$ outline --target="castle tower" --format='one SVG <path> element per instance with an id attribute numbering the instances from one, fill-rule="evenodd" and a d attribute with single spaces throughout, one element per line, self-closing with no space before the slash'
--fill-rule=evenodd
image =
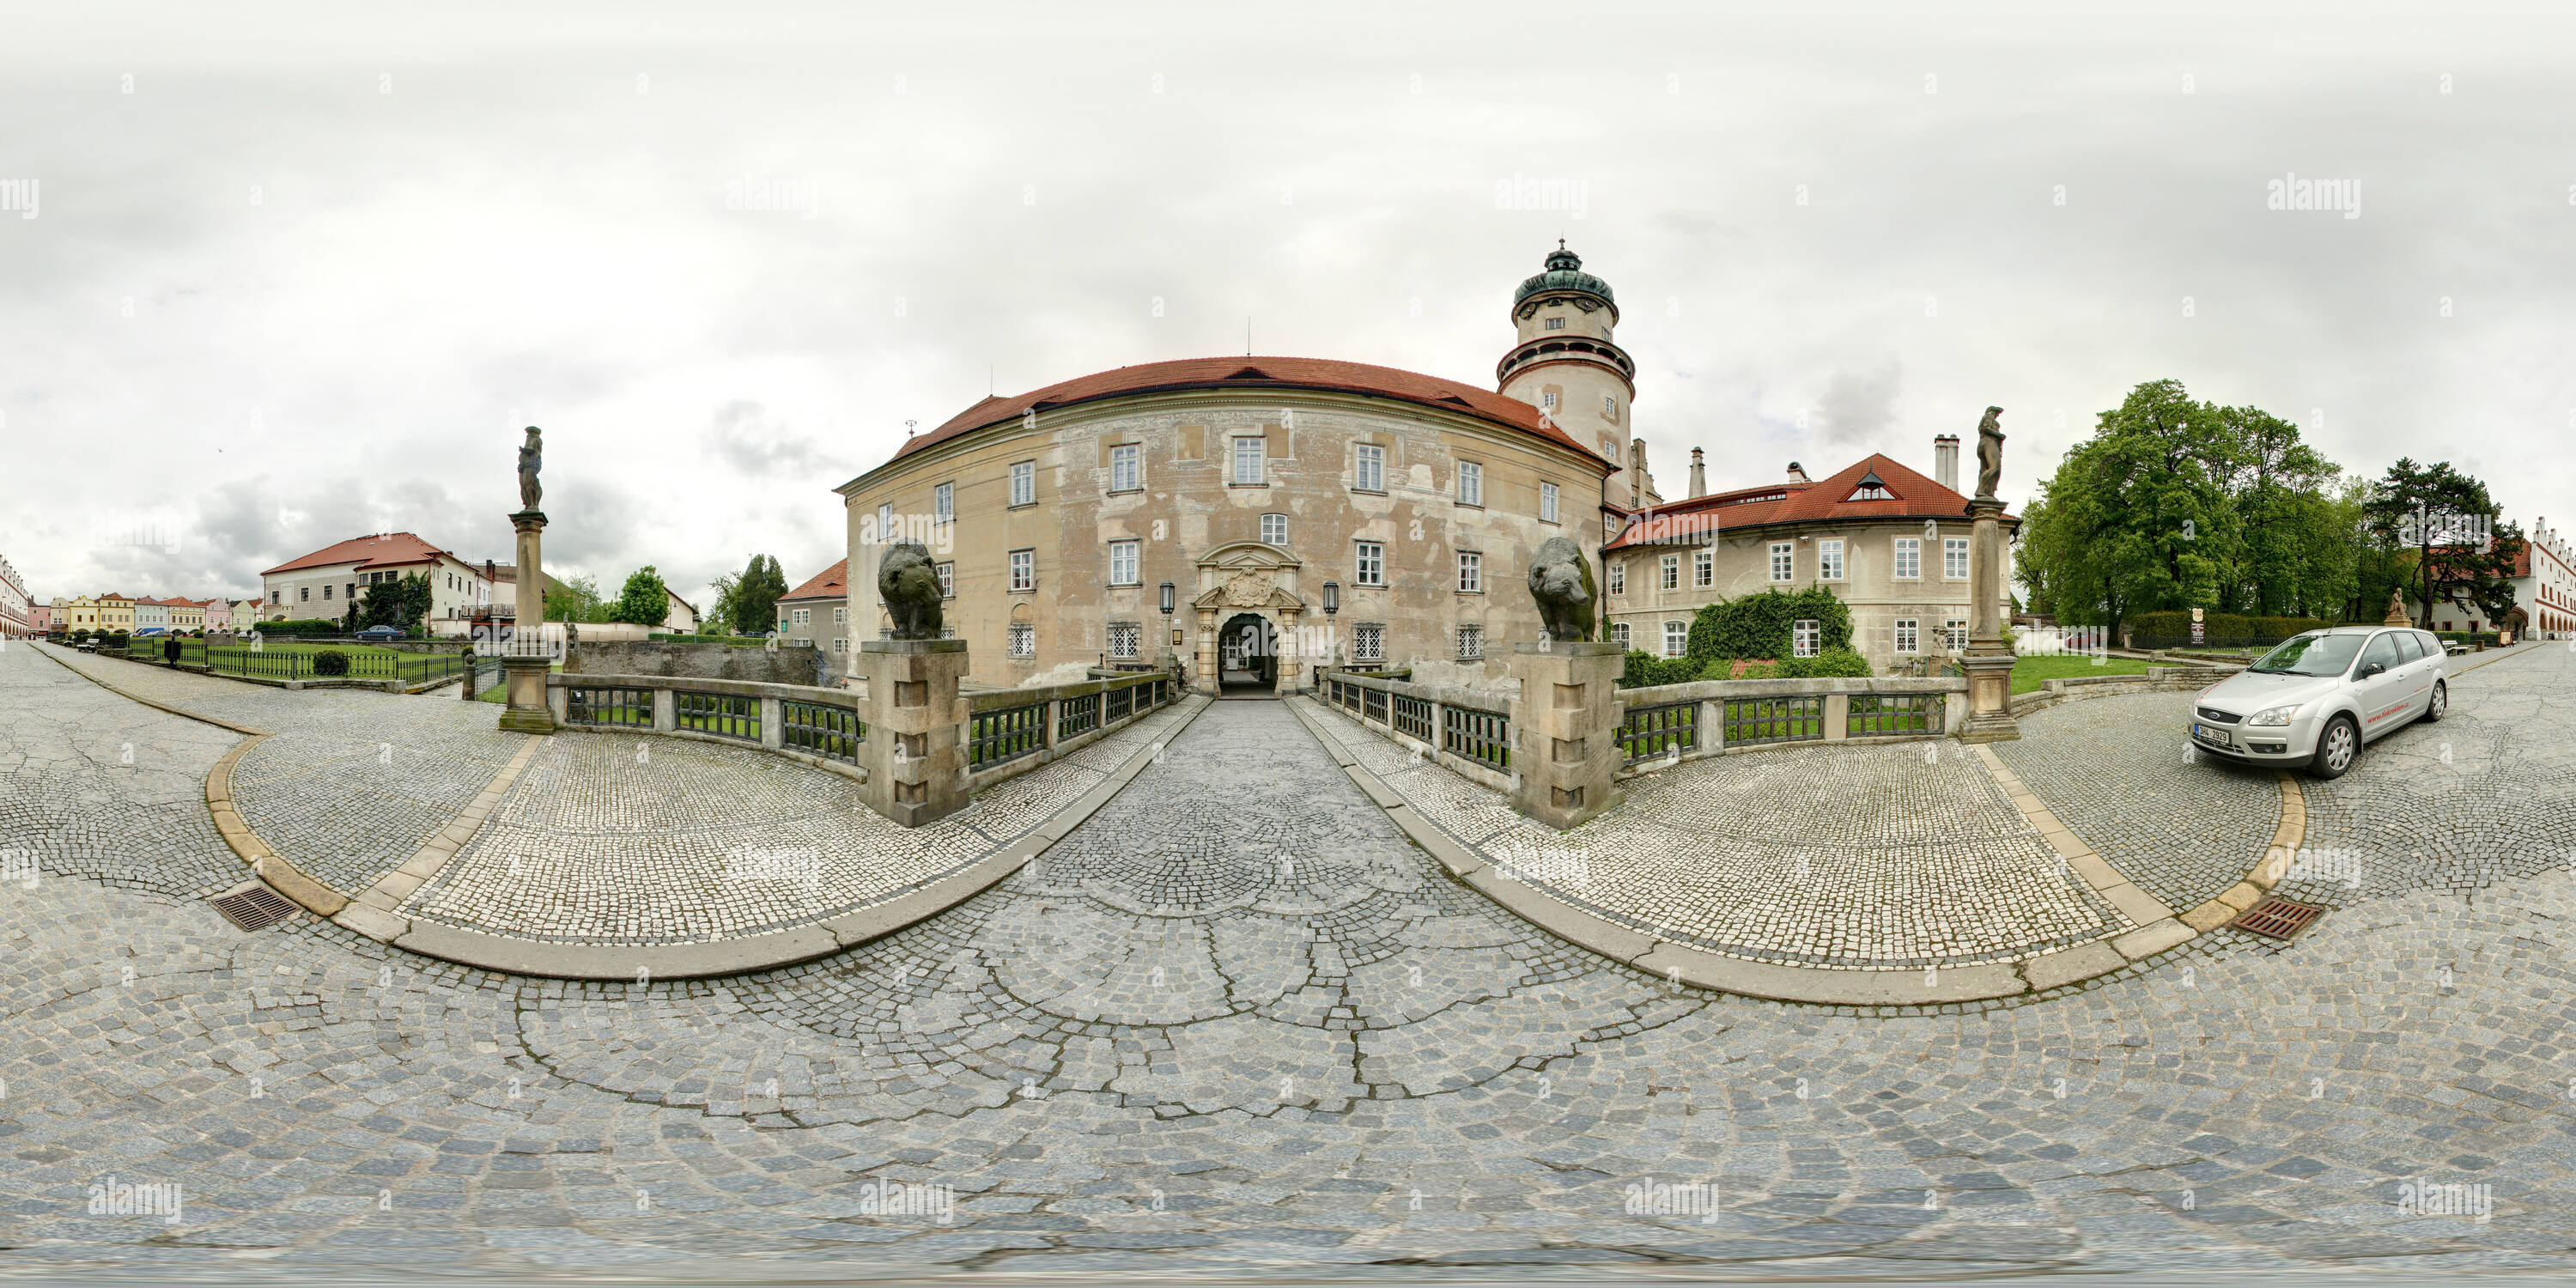
<path id="1" fill-rule="evenodd" d="M 1498 391 L 1541 408 L 1570 437 L 1623 467 L 1608 483 L 1609 504 L 1630 507 L 1661 503 L 1643 469 L 1634 466 L 1643 453 L 1629 421 L 1634 395 L 1632 359 L 1613 340 L 1619 316 L 1609 284 L 1581 270 L 1581 259 L 1560 241 L 1560 248 L 1546 257 L 1544 271 L 1521 282 L 1514 295 L 1515 344 L 1497 366 Z"/>

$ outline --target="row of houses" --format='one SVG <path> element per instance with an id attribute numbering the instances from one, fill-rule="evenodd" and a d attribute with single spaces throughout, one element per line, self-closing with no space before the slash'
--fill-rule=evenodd
<path id="1" fill-rule="evenodd" d="M 110 592 L 69 598 L 57 597 L 49 604 L 32 607 L 30 615 L 31 633 L 66 631 L 120 632 L 145 636 L 236 630 L 235 623 L 250 621 L 256 601 L 230 601 L 221 597 L 210 598 L 129 596 Z"/>
<path id="2" fill-rule="evenodd" d="M 410 574 L 426 578 L 432 595 L 426 625 L 432 635 L 464 636 L 478 623 L 515 622 L 518 614 L 518 574 L 515 566 L 486 559 L 477 565 L 408 531 L 369 534 L 333 544 L 263 571 L 261 597 L 256 603 L 256 621 L 339 617 L 373 585 L 397 581 Z M 672 592 L 661 628 L 680 633 L 694 633 L 700 624 L 697 609 Z M 543 616 L 541 593 L 535 616 Z"/>

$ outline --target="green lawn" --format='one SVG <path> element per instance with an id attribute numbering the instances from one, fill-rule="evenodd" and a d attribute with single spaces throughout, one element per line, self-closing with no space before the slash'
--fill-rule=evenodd
<path id="1" fill-rule="evenodd" d="M 2019 694 L 2037 691 L 2045 680 L 2116 674 L 2145 674 L 2151 664 L 2142 660 L 2117 658 L 2100 659 L 2101 665 L 2096 665 L 2096 659 L 2084 656 L 2039 656 L 2017 658 L 2012 673 L 2011 693 Z"/>

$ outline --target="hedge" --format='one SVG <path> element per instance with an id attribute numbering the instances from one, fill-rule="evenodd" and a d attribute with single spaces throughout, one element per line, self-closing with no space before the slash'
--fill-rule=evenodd
<path id="1" fill-rule="evenodd" d="M 1848 648 L 1852 627 L 1847 606 L 1826 587 L 1814 586 L 1804 591 L 1788 593 L 1773 589 L 1700 608 L 1694 616 L 1686 647 L 1686 655 L 1703 661 L 1718 658 L 1786 658 L 1794 653 L 1793 626 L 1800 618 L 1817 620 L 1823 649 Z"/>
<path id="2" fill-rule="evenodd" d="M 315 653 L 310 659 L 314 673 L 319 676 L 333 677 L 344 676 L 348 673 L 350 662 L 346 653 L 333 649 L 325 649 Z"/>
<path id="3" fill-rule="evenodd" d="M 334 636 L 344 634 L 342 621 L 334 619 L 295 619 L 255 623 L 251 628 L 264 636 Z"/>
<path id="4" fill-rule="evenodd" d="M 2210 612 L 2204 614 L 2203 633 L 2209 637 L 2285 639 L 2306 632 L 2336 626 L 2337 622 L 2317 618 L 2253 616 Z M 2188 637 L 2192 630 L 2189 610 L 2171 610 L 2135 614 L 2122 619 L 2121 629 L 2141 636 Z"/>

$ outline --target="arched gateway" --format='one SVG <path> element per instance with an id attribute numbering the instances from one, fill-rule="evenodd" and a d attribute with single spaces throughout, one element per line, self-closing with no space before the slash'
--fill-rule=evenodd
<path id="1" fill-rule="evenodd" d="M 1301 668 L 1324 657 L 1306 657 L 1299 646 L 1306 604 L 1296 588 L 1301 561 L 1281 547 L 1258 541 L 1237 541 L 1216 547 L 1197 560 L 1199 592 L 1191 601 L 1198 618 L 1198 655 L 1193 689 L 1215 696 L 1232 680 L 1238 691 L 1257 685 L 1276 693 L 1295 692 Z"/>

